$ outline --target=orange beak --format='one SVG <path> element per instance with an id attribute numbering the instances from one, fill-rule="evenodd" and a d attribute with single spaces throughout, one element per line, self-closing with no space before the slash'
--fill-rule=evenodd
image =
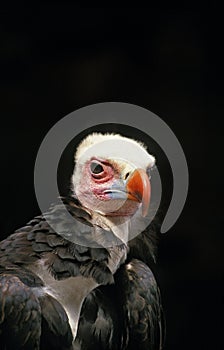
<path id="1" fill-rule="evenodd" d="M 140 169 L 136 169 L 132 174 L 129 180 L 128 180 L 126 188 L 128 193 L 128 199 L 133 200 L 140 202 L 142 202 L 142 216 L 144 217 L 147 215 L 150 201 L 151 191 L 151 187 L 150 182 L 148 176 L 145 171 L 146 170 Z"/>

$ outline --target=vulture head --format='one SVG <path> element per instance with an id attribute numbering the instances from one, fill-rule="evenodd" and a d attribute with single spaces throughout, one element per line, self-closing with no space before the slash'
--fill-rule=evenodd
<path id="1" fill-rule="evenodd" d="M 146 216 L 149 206 L 151 189 L 150 184 L 150 170 L 155 163 L 155 158 L 149 154 L 143 144 L 132 139 L 116 134 L 107 134 L 93 133 L 85 138 L 78 147 L 75 156 L 75 169 L 72 178 L 72 187 L 75 195 L 84 207 L 92 211 L 107 217 L 131 217 L 139 208 L 142 216 Z"/>

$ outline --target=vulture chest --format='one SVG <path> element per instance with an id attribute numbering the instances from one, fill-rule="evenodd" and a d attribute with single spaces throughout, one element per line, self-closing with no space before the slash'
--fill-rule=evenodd
<path id="1" fill-rule="evenodd" d="M 33 272 L 39 276 L 44 283 L 44 287 L 40 287 L 40 294 L 44 293 L 50 295 L 59 301 L 65 310 L 67 314 L 74 339 L 77 331 L 78 322 L 82 304 L 86 296 L 94 289 L 98 286 L 97 282 L 91 278 L 87 278 L 80 276 L 75 277 L 71 277 L 61 280 L 56 280 L 50 273 L 42 261 L 29 267 Z"/>

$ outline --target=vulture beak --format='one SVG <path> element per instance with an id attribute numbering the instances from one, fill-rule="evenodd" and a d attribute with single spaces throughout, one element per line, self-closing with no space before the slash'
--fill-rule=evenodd
<path id="1" fill-rule="evenodd" d="M 141 169 L 135 169 L 133 173 L 130 176 L 127 182 L 126 186 L 126 190 L 128 195 L 127 198 L 135 201 L 142 202 L 142 216 L 144 217 L 147 215 L 150 201 L 151 191 L 151 187 L 149 178 L 145 170 Z"/>

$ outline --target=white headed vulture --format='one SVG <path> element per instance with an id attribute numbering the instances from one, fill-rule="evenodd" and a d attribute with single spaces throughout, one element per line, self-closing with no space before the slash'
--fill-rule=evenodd
<path id="1" fill-rule="evenodd" d="M 77 148 L 75 155 L 75 167 L 71 182 L 71 193 L 59 203 L 51 206 L 48 212 L 35 218 L 0 243 L 0 344 L 2 350 L 17 349 L 46 349 L 109 350 L 134 349 L 161 350 L 163 345 L 163 316 L 159 290 L 151 269 L 155 261 L 156 236 L 151 224 L 136 235 L 134 231 L 150 210 L 150 170 L 155 162 L 154 157 L 148 153 L 144 145 L 134 140 L 115 134 L 103 134 L 95 133 L 86 137 Z M 72 218 L 73 226 L 71 231 L 63 215 L 62 207 L 67 209 Z M 48 216 L 54 224 L 54 230 L 49 223 Z M 82 240 L 83 244 L 76 243 L 76 237 Z M 67 236 L 59 234 L 62 227 Z M 74 236 L 69 240 L 69 234 Z"/>

